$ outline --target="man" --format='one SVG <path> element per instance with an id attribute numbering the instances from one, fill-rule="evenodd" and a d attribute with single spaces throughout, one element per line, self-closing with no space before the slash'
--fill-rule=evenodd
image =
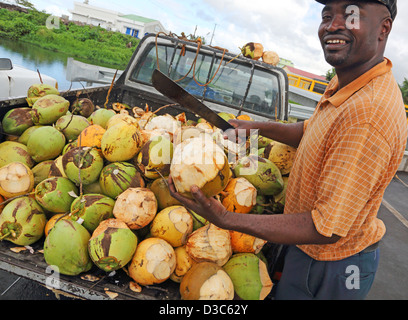
<path id="1" fill-rule="evenodd" d="M 396 172 L 402 159 L 407 139 L 407 129 L 403 103 L 399 88 L 391 72 L 392 64 L 384 55 L 387 39 L 397 12 L 395 0 L 350 1 L 346 0 L 317 0 L 325 5 L 322 12 L 322 20 L 318 33 L 326 59 L 336 70 L 337 76 L 332 80 L 310 120 L 303 123 L 289 124 L 230 121 L 238 129 L 259 129 L 259 134 L 298 148 L 297 156 L 290 175 L 284 215 L 247 215 L 228 212 L 214 199 L 207 199 L 197 187 L 191 189 L 195 199 L 189 200 L 177 194 L 170 178 L 170 187 L 172 196 L 219 227 L 246 233 L 273 243 L 289 245 L 282 277 L 277 287 L 276 299 L 365 299 L 371 287 L 378 267 L 379 252 L 378 244 L 385 234 L 385 225 L 376 217 L 384 193 Z"/>

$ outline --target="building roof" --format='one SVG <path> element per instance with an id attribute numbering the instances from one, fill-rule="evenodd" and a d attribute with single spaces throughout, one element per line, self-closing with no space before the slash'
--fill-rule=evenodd
<path id="1" fill-rule="evenodd" d="M 326 77 L 318 75 L 302 70 L 289 66 L 285 66 L 286 69 L 288 69 L 289 73 L 293 73 L 293 74 L 311 79 L 315 80 L 326 81 Z"/>
<path id="2" fill-rule="evenodd" d="M 148 23 L 152 22 L 157 21 L 157 20 L 144 17 L 132 14 L 128 14 L 130 15 L 120 15 L 121 18 L 125 18 L 127 19 L 136 21 L 144 23 Z"/>

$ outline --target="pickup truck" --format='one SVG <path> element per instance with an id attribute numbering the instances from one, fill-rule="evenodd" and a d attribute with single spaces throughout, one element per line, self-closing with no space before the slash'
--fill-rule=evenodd
<path id="1" fill-rule="evenodd" d="M 142 39 L 126 69 L 112 86 L 105 86 L 62 92 L 61 95 L 72 103 L 78 98 L 89 98 L 95 105 L 111 107 L 112 103 L 119 102 L 134 107 L 145 108 L 147 104 L 150 110 L 154 111 L 161 107 L 174 103 L 155 90 L 151 83 L 152 72 L 157 68 L 174 80 L 184 79 L 178 83 L 216 112 L 227 112 L 236 115 L 244 113 L 256 120 L 288 120 L 288 78 L 284 70 L 259 61 L 233 55 L 219 48 L 203 46 L 199 50 L 196 42 L 182 40 L 174 37 L 149 34 Z M 94 278 L 99 280 L 92 282 L 82 276 L 70 277 L 54 274 L 47 266 L 41 252 L 43 241 L 40 240 L 25 252 L 16 253 L 10 250 L 15 244 L 0 242 L 0 270 L 37 282 L 56 292 L 82 299 L 102 300 L 109 299 L 106 290 L 118 294 L 116 299 L 157 300 L 175 300 L 180 298 L 179 285 L 170 280 L 160 285 L 143 288 L 142 292 L 136 293 L 129 289 L 129 278 L 122 269 L 111 275 L 92 269 Z M 28 106 L 25 97 L 0 101 L 0 120 L 10 109 Z M 195 120 L 196 116 L 176 105 L 158 112 L 176 115 L 185 112 L 187 119 Z M 199 86 L 196 82 L 206 83 L 214 77 L 213 81 L 206 87 Z"/>

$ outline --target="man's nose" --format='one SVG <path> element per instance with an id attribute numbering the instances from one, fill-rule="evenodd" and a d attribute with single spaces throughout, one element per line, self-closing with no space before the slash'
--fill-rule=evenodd
<path id="1" fill-rule="evenodd" d="M 327 32 L 334 32 L 340 30 L 345 30 L 346 28 L 346 19 L 341 15 L 335 15 L 331 21 L 327 24 L 326 29 Z"/>

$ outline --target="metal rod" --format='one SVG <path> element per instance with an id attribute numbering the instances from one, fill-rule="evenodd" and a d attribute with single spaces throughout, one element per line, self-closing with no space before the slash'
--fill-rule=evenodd
<path id="1" fill-rule="evenodd" d="M 21 281 L 21 277 L 17 278 L 1 295 L 2 296 L 8 292 L 20 279 Z"/>

